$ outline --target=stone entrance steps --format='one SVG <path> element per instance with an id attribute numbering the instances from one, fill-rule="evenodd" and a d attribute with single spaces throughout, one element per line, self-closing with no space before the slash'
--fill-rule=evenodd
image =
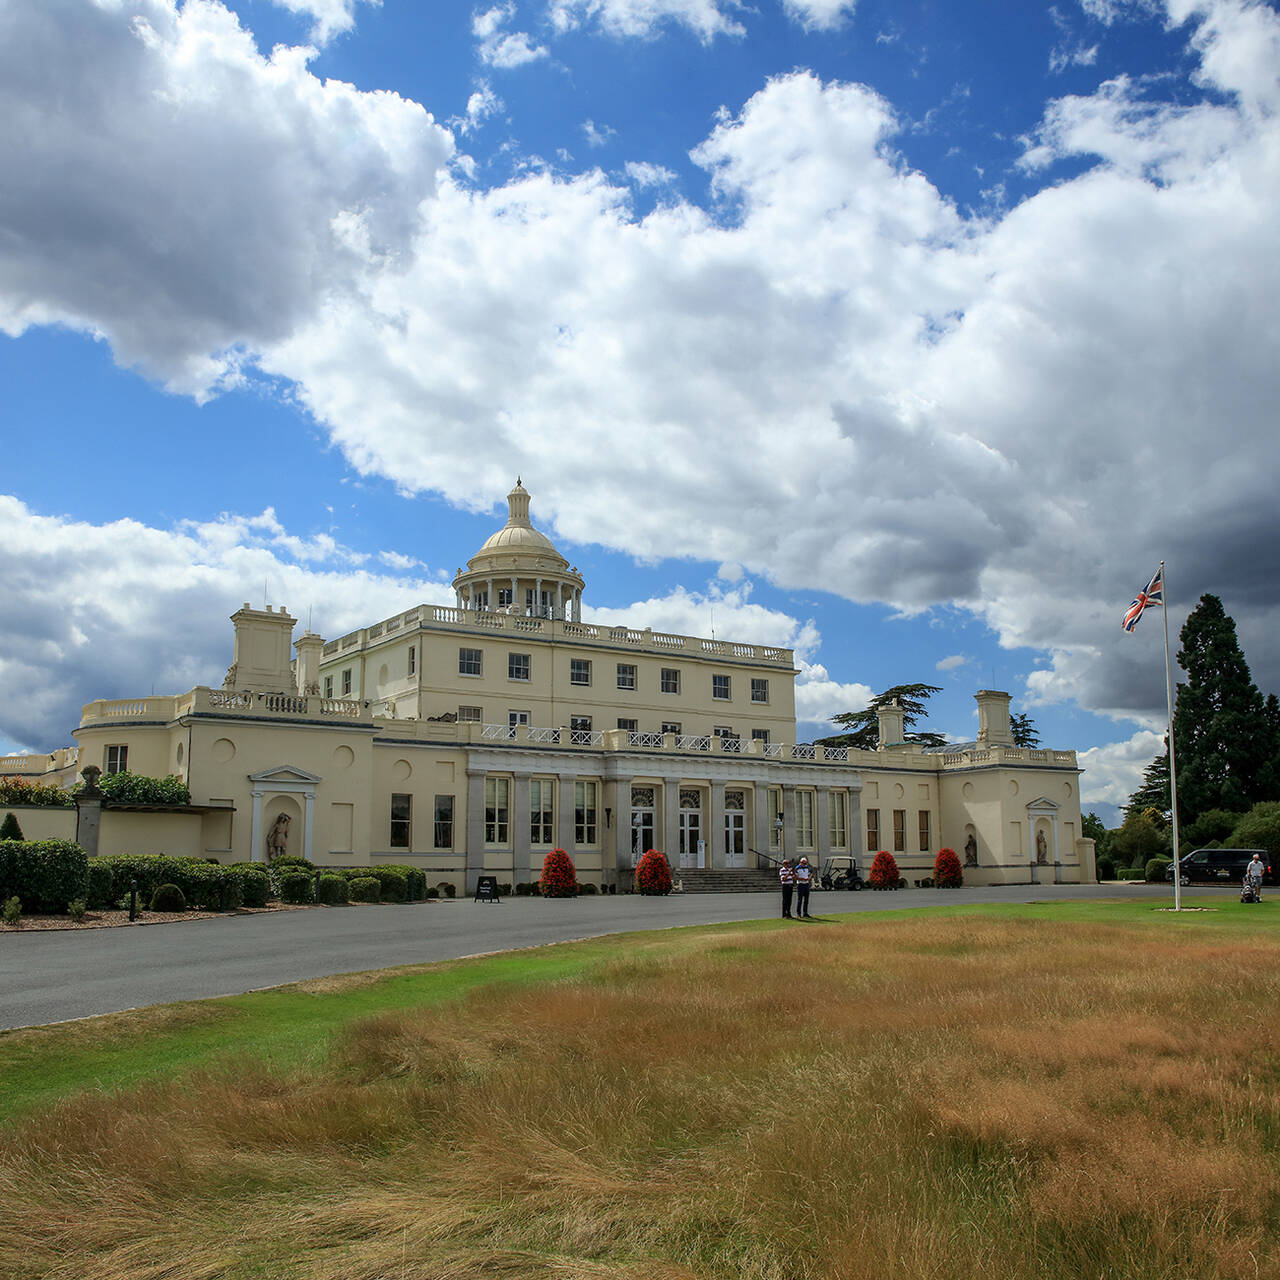
<path id="1" fill-rule="evenodd" d="M 673 881 L 678 884 L 682 882 L 684 893 L 779 892 L 778 872 L 771 870 L 741 869 L 683 869 L 672 867 Z"/>

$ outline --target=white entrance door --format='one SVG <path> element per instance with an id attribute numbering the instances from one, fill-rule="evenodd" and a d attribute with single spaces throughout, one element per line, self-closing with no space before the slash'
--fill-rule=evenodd
<path id="1" fill-rule="evenodd" d="M 698 848 L 701 837 L 701 815 L 698 809 L 681 809 L 679 816 L 679 866 L 683 869 L 693 869 L 699 867 Z"/>
<path id="2" fill-rule="evenodd" d="M 745 828 L 745 814 L 741 811 L 728 810 L 725 814 L 725 868 L 745 868 L 747 864 L 746 859 Z"/>

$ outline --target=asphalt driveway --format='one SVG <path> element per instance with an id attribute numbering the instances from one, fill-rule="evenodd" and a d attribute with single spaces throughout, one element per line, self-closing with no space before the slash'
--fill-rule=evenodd
<path id="1" fill-rule="evenodd" d="M 558 900 L 513 897 L 497 904 L 470 901 L 329 908 L 120 928 L 8 933 L 0 937 L 0 1029 L 46 1024 L 156 1004 L 226 995 L 336 974 L 431 962 L 624 932 L 765 918 L 779 914 L 779 899 L 770 893 L 688 895 L 656 898 L 627 895 Z M 1157 886 L 1111 884 L 1104 886 L 1026 886 L 875 893 L 814 893 L 813 912 L 858 912 L 977 902 L 1012 902 L 1125 897 L 1172 900 L 1171 890 Z M 1196 890 L 1196 897 L 1225 891 Z"/>

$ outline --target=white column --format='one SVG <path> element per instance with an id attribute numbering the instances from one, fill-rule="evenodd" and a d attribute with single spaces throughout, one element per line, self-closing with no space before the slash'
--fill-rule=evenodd
<path id="1" fill-rule="evenodd" d="M 262 805 L 263 791 L 255 788 L 252 792 L 252 813 L 250 862 L 266 861 L 262 849 L 263 832 L 262 827 Z"/>
<path id="2" fill-rule="evenodd" d="M 304 796 L 304 843 L 303 856 L 309 860 L 313 860 L 313 850 L 314 820 L 316 800 L 314 788 L 307 791 Z"/>
<path id="3" fill-rule="evenodd" d="M 511 607 L 515 608 L 519 606 L 517 577 L 513 575 L 511 579 Z"/>
<path id="4" fill-rule="evenodd" d="M 486 608 L 491 611 L 496 607 L 496 601 L 494 585 L 494 581 L 491 577 L 487 584 L 487 597 Z"/>

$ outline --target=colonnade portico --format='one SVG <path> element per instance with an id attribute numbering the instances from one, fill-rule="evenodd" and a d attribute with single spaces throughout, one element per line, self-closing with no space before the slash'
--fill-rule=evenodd
<path id="1" fill-rule="evenodd" d="M 466 867 L 469 893 L 480 874 L 495 874 L 504 880 L 536 879 L 542 858 L 551 846 L 535 845 L 531 839 L 530 783 L 535 777 L 553 780 L 557 807 L 553 825 L 557 845 L 579 861 L 599 859 L 602 885 L 626 885 L 635 860 L 636 818 L 643 815 L 644 848 L 655 847 L 665 853 L 677 877 L 682 866 L 718 870 L 734 865 L 769 866 L 782 857 L 807 856 L 817 865 L 831 852 L 853 852 L 859 818 L 860 783 L 855 774 L 806 767 L 804 779 L 778 781 L 775 774 L 743 761 L 704 766 L 703 774 L 648 773 L 643 767 L 653 762 L 637 758 L 498 749 L 472 752 L 467 768 Z M 511 785 L 506 839 L 486 842 L 486 779 L 505 778 Z M 596 784 L 595 841 L 580 846 L 577 840 L 577 783 Z M 796 817 L 797 793 L 811 792 L 814 816 L 811 844 L 800 850 Z M 845 814 L 845 841 L 838 849 L 831 846 L 831 792 L 839 791 Z M 783 824 L 779 849 L 771 849 L 770 789 L 780 792 Z M 732 807 L 743 856 L 730 862 L 729 812 Z M 691 846 L 681 859 L 682 817 L 687 842 L 703 841 L 703 857 Z"/>

